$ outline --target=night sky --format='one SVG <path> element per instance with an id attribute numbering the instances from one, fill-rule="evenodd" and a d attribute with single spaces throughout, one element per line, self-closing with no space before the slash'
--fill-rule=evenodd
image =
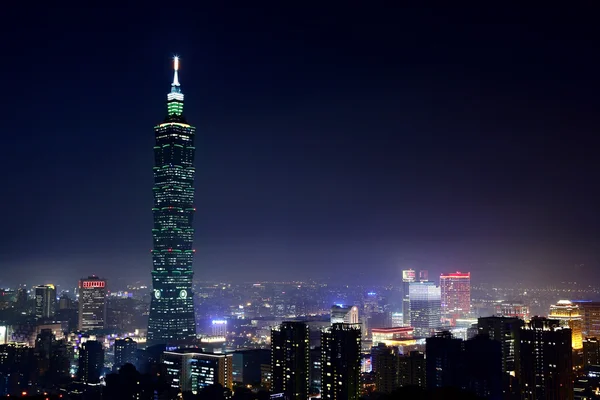
<path id="1" fill-rule="evenodd" d="M 0 284 L 56 282 L 75 285 L 76 279 L 94 273 L 122 283 L 135 279 L 150 280 L 151 262 L 153 127 L 165 117 L 173 54 L 181 55 L 180 79 L 186 96 L 185 115 L 196 128 L 196 278 L 229 280 L 335 278 L 348 282 L 388 282 L 399 278 L 399 269 L 411 267 L 433 271 L 472 270 L 475 280 L 508 282 L 520 279 L 554 282 L 572 275 L 576 279 L 600 277 L 599 149 L 600 72 L 598 7 L 569 4 L 559 8 L 518 6 L 501 8 L 377 8 L 369 3 L 324 2 L 277 2 L 241 9 L 219 5 L 187 7 L 164 1 L 160 8 L 90 9 L 35 7 L 3 10 L 0 73 L 2 85 L 2 220 L 0 232 Z"/>

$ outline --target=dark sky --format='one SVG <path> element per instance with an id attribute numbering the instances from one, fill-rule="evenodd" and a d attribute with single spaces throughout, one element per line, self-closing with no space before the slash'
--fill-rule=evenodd
<path id="1" fill-rule="evenodd" d="M 181 82 L 186 98 L 185 115 L 198 128 L 196 166 L 196 277 L 238 280 L 322 277 L 385 282 L 398 277 L 400 268 L 413 267 L 435 271 L 472 270 L 476 279 L 538 279 L 551 282 L 572 274 L 578 279 L 599 277 L 599 185 L 600 36 L 597 5 L 527 6 L 488 8 L 380 8 L 369 2 L 276 2 L 244 8 L 226 7 L 217 1 L 211 6 L 186 7 L 184 2 L 163 2 L 160 8 L 53 8 L 4 9 L 1 16 L 2 148 L 2 222 L 0 226 L 0 283 L 57 281 L 70 283 L 87 274 L 150 280 L 153 126 L 164 118 L 171 75 L 170 56 L 181 55 Z"/>

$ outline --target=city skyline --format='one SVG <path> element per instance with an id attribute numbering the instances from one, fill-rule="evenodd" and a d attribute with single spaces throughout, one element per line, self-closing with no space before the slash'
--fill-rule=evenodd
<path id="1" fill-rule="evenodd" d="M 599 170 L 595 160 L 597 92 L 594 43 L 587 31 L 585 5 L 568 10 L 522 8 L 520 16 L 509 10 L 432 10 L 416 8 L 363 9 L 348 7 L 332 27 L 327 21 L 340 12 L 329 5 L 321 10 L 321 20 L 307 11 L 290 12 L 289 8 L 245 10 L 206 6 L 201 13 L 204 23 L 190 23 L 193 13 L 183 14 L 178 25 L 144 27 L 160 17 L 150 10 L 117 15 L 105 9 L 85 20 L 72 17 L 78 10 L 51 10 L 9 20 L 6 28 L 16 38 L 1 45 L 19 62 L 1 65 L 11 100 L 5 120 L 9 150 L 0 165 L 6 173 L 6 216 L 0 244 L 0 261 L 4 271 L 0 284 L 14 286 L 25 278 L 38 277 L 36 284 L 70 279 L 74 288 L 77 277 L 96 274 L 110 281 L 146 279 L 149 273 L 151 181 L 152 116 L 161 114 L 161 85 L 169 74 L 166 59 L 174 53 L 182 54 L 184 76 L 195 76 L 187 88 L 194 95 L 187 109 L 190 120 L 199 121 L 199 191 L 196 262 L 217 279 L 248 281 L 254 279 L 331 279 L 346 269 L 359 281 L 383 282 L 407 268 L 428 269 L 432 274 L 467 269 L 479 281 L 523 281 L 597 278 L 599 251 L 596 239 L 598 192 L 592 187 Z M 137 34 L 125 38 L 117 31 L 99 35 L 108 20 L 134 22 Z"/>

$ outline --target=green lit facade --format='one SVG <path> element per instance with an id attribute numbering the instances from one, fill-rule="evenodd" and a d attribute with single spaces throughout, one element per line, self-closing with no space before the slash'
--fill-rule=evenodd
<path id="1" fill-rule="evenodd" d="M 193 247 L 194 183 L 195 170 L 193 165 L 195 150 L 194 144 L 195 128 L 187 123 L 183 115 L 184 98 L 178 79 L 178 59 L 175 58 L 175 76 L 167 101 L 168 114 L 163 123 L 155 126 L 154 167 L 153 248 L 152 252 L 153 264 L 152 280 L 153 288 L 148 330 L 148 345 L 163 344 L 174 345 L 188 343 L 196 338 L 194 307 L 192 289 L 193 271 L 192 267 L 194 252 Z"/>

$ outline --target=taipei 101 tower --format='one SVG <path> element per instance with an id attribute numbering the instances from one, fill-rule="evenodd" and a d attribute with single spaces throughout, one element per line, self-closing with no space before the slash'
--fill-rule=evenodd
<path id="1" fill-rule="evenodd" d="M 155 126 L 154 173 L 153 240 L 152 257 L 153 261 L 152 282 L 153 287 L 147 337 L 149 346 L 158 344 L 175 345 L 191 343 L 196 337 L 194 306 L 192 289 L 193 271 L 192 267 L 194 252 L 192 247 L 194 234 L 193 224 L 194 206 L 194 148 L 195 128 L 188 123 L 183 115 L 184 98 L 178 76 L 179 66 L 179 57 L 174 57 L 174 76 L 170 92 L 167 96 L 167 115 L 163 122 Z"/>

